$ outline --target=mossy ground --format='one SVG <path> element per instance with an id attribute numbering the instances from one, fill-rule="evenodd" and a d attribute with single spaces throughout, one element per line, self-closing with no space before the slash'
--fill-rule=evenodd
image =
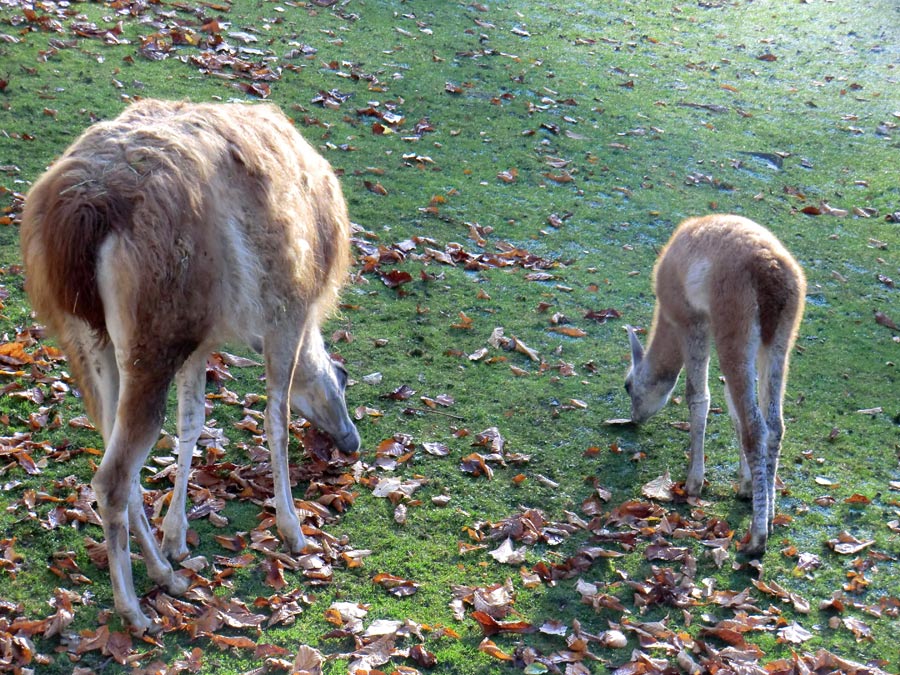
<path id="1" fill-rule="evenodd" d="M 683 480 L 687 435 L 669 425 L 688 416 L 675 404 L 639 430 L 604 426 L 603 420 L 628 414 L 622 379 L 629 357 L 621 320 L 598 324 L 584 318 L 586 311 L 614 307 L 629 324 L 648 326 L 653 305 L 649 274 L 658 251 L 682 217 L 713 211 L 742 213 L 773 229 L 806 269 L 810 293 L 788 384 L 779 512 L 789 517 L 771 542 L 760 576 L 807 598 L 813 609 L 807 616 L 759 594 L 761 604 L 810 630 L 813 638 L 799 646 L 776 642 L 775 632 L 747 634 L 772 660 L 824 647 L 849 658 L 900 671 L 897 616 L 847 612 L 871 625 L 872 637 L 859 640 L 817 607 L 859 572 L 869 585 L 850 596 L 864 606 L 900 596 L 897 528 L 900 437 L 898 332 L 874 321 L 876 310 L 900 322 L 900 291 L 876 275 L 900 280 L 900 226 L 884 217 L 900 209 L 897 171 L 900 55 L 895 38 L 900 12 L 894 2 L 581 2 L 424 3 L 368 0 L 338 3 L 337 8 L 238 0 L 228 8 L 186 3 L 37 5 L 38 16 L 58 16 L 62 33 L 28 18 L 19 2 L 0 2 L 0 80 L 0 201 L 6 208 L 91 121 L 114 116 L 135 96 L 215 100 L 246 99 L 236 80 L 197 71 L 191 45 L 176 47 L 165 61 L 151 61 L 138 52 L 141 35 L 204 15 L 257 36 L 245 58 L 284 67 L 268 96 L 296 119 L 305 136 L 340 170 L 352 218 L 385 245 L 426 236 L 439 251 L 453 241 L 476 253 L 506 241 L 557 263 L 550 281 L 531 281 L 521 267 L 468 271 L 412 256 L 399 266 L 415 279 L 397 291 L 369 273 L 345 290 L 343 309 L 324 332 L 348 331 L 353 341 L 334 343 L 357 382 L 348 392 L 349 407 L 371 406 L 384 414 L 360 420 L 366 462 L 380 441 L 397 433 L 450 445 L 445 459 L 421 452 L 398 473 L 429 478 L 404 527 L 393 523 L 393 506 L 363 489 L 354 505 L 326 530 L 374 552 L 359 569 L 336 569 L 333 584 L 310 590 L 317 598 L 292 627 L 265 630 L 258 639 L 294 651 L 302 642 L 332 653 L 352 649 L 347 642 L 320 640 L 330 629 L 323 612 L 336 599 L 371 604 L 369 616 L 451 626 L 462 636 L 428 641 L 443 673 L 491 672 L 506 667 L 477 649 L 482 633 L 473 621 L 455 622 L 448 606 L 452 585 L 484 585 L 519 576 L 481 552 L 458 556 L 457 544 L 478 521 L 498 521 L 524 506 L 539 507 L 554 521 L 579 510 L 597 480 L 619 502 L 640 497 L 640 487 L 666 471 Z M 65 498 L 73 492 L 65 476 L 88 482 L 96 456 L 81 454 L 30 475 L 4 458 L 2 531 L 23 558 L 14 575 L 5 569 L 1 598 L 43 617 L 59 580 L 46 569 L 55 552 L 74 550 L 79 567 L 94 581 L 71 629 L 93 629 L 111 601 L 107 575 L 92 567 L 83 536 L 102 537 L 98 527 L 48 529 L 41 524 L 53 504 L 39 501 L 30 514 L 21 501 L 29 489 Z M 733 497 L 737 452 L 727 413 L 713 412 L 707 433 L 706 513 L 725 519 L 741 534 L 749 523 L 749 506 Z M 583 606 L 570 581 L 529 590 L 517 583 L 516 610 L 531 623 L 578 618 L 591 633 L 621 616 Z M 7 292 L 1 329 L 9 340 L 30 323 L 14 223 L 0 228 L 0 281 Z M 476 433 L 496 425 L 510 450 L 530 456 L 528 464 L 497 469 L 492 481 L 460 472 L 459 459 L 474 449 L 459 428 Z M 168 664 L 196 646 L 208 651 L 200 672 L 243 672 L 262 665 L 258 657 L 171 635 L 145 651 Z M 495 362 L 469 360 L 498 326 L 539 352 L 547 365 L 572 364 L 572 377 L 511 351 Z M 585 578 L 605 582 L 646 578 L 650 564 L 638 553 L 595 564 Z M 756 574 L 743 562 L 718 569 L 705 558 L 700 573 L 721 588 L 742 590 Z M 396 133 L 374 134 L 370 117 L 357 115 L 374 100 L 406 117 Z M 99 436 L 66 427 L 34 434 L 56 446 L 99 447 Z M 25 430 L 35 403 L 4 395 L 5 435 Z M 238 570 L 231 592 L 246 600 L 271 595 L 258 570 Z M 369 580 L 382 571 L 421 583 L 418 594 L 397 600 Z M 72 35 L 74 20 L 111 28 L 122 20 L 121 45 Z M 875 544 L 857 556 L 837 556 L 825 544 L 843 530 Z M 56 639 L 36 643 L 52 660 L 38 672 L 70 672 L 74 665 Z M 230 531 L 253 527 L 258 508 L 233 502 L 226 509 Z M 530 549 L 526 565 L 564 557 L 588 541 L 582 536 L 554 550 Z M 550 636 L 497 636 L 507 651 L 521 640 L 548 653 L 564 645 Z M 454 397 L 450 409 L 405 414 L 420 395 Z M 223 555 L 213 536 L 222 532 L 195 520 L 201 542 L 194 553 Z M 587 336 L 573 339 L 548 330 L 553 313 L 566 315 Z M 797 575 L 790 548 L 822 556 L 822 567 Z M 75 664 L 109 673 L 129 670 L 90 651 Z M 353 97 L 334 109 L 311 103 L 317 92 L 336 89 Z M 680 628 L 680 610 L 651 607 L 641 620 L 663 619 Z M 258 371 L 239 373 L 237 392 L 262 391 Z M 84 412 L 70 395 L 53 409 L 64 422 Z M 212 415 L 234 440 L 234 411 L 218 405 Z M 418 392 L 408 403 L 378 398 L 405 383 Z M 805 215 L 800 209 L 824 203 L 848 215 Z M 472 224 L 491 229 L 483 249 L 470 233 Z M 412 126 L 425 117 L 434 129 L 413 141 Z M 134 566 L 140 593 L 150 590 L 140 562 Z M 314 57 L 287 57 L 301 44 L 316 48 Z M 713 366 L 713 406 L 725 406 Z M 448 508 L 433 507 L 431 496 L 451 495 Z M 690 632 L 695 635 L 705 609 L 698 606 Z M 387 194 L 370 192 L 364 181 L 381 183 Z M 361 381 L 373 371 L 383 374 L 379 385 Z M 845 502 L 856 493 L 869 498 L 866 504 Z M 628 657 L 605 650 L 613 665 Z"/>

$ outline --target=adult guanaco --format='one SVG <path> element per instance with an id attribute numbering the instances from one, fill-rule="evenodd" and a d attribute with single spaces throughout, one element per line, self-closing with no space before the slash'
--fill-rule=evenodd
<path id="1" fill-rule="evenodd" d="M 349 267 L 349 220 L 339 183 L 329 164 L 302 138 L 285 115 L 272 105 L 206 104 L 144 100 L 129 107 L 119 117 L 90 126 L 28 191 L 21 229 L 27 291 L 39 319 L 46 323 L 65 353 L 89 414 L 105 438 L 105 454 L 92 481 L 105 534 L 116 611 L 138 631 L 155 628 L 140 606 L 132 578 L 128 532 L 136 535 L 150 578 L 171 593 L 183 593 L 189 584 L 166 559 L 186 556 L 184 503 L 192 453 L 204 423 L 205 357 L 223 341 L 239 341 L 263 351 L 267 383 L 266 431 L 271 455 L 278 532 L 291 550 L 299 553 L 306 545 L 290 491 L 287 456 L 289 415 L 291 406 L 333 437 L 340 450 L 355 452 L 361 441 L 344 403 L 347 373 L 326 353 L 319 324 L 333 306 Z M 179 452 L 176 489 L 164 522 L 163 547 L 158 545 L 144 511 L 138 474 L 159 434 L 165 412 L 167 392 L 173 379 L 177 380 Z"/>

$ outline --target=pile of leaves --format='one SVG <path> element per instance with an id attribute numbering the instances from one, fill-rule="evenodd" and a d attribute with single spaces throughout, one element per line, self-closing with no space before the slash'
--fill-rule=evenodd
<path id="1" fill-rule="evenodd" d="M 697 570 L 730 566 L 737 572 L 754 564 L 736 558 L 740 545 L 730 524 L 706 512 L 704 502 L 687 499 L 682 486 L 665 475 L 643 486 L 646 499 L 612 503 L 610 491 L 597 482 L 578 510 L 555 522 L 539 508 L 524 508 L 495 522 L 475 521 L 465 528 L 468 540 L 457 543 L 459 556 L 485 555 L 511 572 L 506 582 L 484 586 L 454 586 L 445 590 L 455 620 L 474 623 L 482 633 L 478 650 L 527 673 L 590 673 L 597 663 L 615 673 L 742 672 L 879 674 L 877 667 L 855 663 L 825 651 L 767 663 L 763 651 L 747 637 L 765 632 L 799 650 L 812 635 L 798 621 L 785 619 L 782 606 L 806 616 L 811 602 L 774 582 L 755 579 L 744 589 L 720 588 Z M 144 599 L 144 609 L 160 623 L 159 635 L 137 637 L 111 626 L 109 610 L 101 612 L 96 630 L 69 631 L 79 607 L 91 604 L 92 571 L 80 568 L 72 551 L 55 554 L 50 569 L 61 582 L 48 601 L 52 613 L 40 618 L 25 617 L 22 606 L 0 602 L 0 643 L 6 666 L 25 669 L 49 662 L 33 640 L 65 649 L 74 660 L 95 651 L 141 673 L 192 673 L 204 660 L 203 648 L 194 647 L 171 664 L 157 660 L 169 633 L 188 636 L 190 641 L 221 649 L 244 650 L 265 664 L 253 672 L 279 672 L 301 667 L 317 673 L 328 660 L 347 659 L 350 672 L 372 671 L 389 662 L 405 661 L 396 671 L 410 674 L 439 664 L 428 644 L 461 638 L 458 629 L 369 616 L 370 606 L 339 600 L 324 610 L 324 619 L 334 628 L 320 636 L 321 644 L 351 644 L 326 655 L 307 646 L 296 651 L 263 641 L 265 628 L 291 624 L 316 603 L 309 590 L 332 581 L 334 567 L 360 568 L 371 554 L 327 533 L 329 524 L 352 508 L 362 488 L 394 505 L 394 522 L 403 527 L 409 509 L 446 508 L 452 497 L 439 495 L 424 503 L 415 493 L 429 482 L 425 476 L 405 478 L 398 471 L 422 451 L 434 461 L 447 461 L 449 449 L 441 443 L 420 443 L 399 432 L 378 444 L 372 464 L 337 452 L 326 437 L 301 422 L 292 425 L 293 434 L 308 455 L 304 463 L 292 466 L 292 482 L 308 483 L 303 499 L 295 501 L 312 546 L 305 555 L 288 555 L 273 534 L 272 486 L 256 394 L 240 397 L 222 386 L 209 399 L 240 408 L 245 416 L 233 425 L 243 438 L 237 442 L 249 464 L 224 460 L 227 437 L 216 427 L 205 428 L 190 477 L 190 521 L 205 519 L 224 530 L 214 540 L 226 553 L 185 559 L 180 573 L 192 580 L 189 592 L 177 599 L 155 588 Z M 42 529 L 100 527 L 91 486 L 69 477 L 40 492 L 28 490 L 8 508 L 39 521 Z M 837 555 L 867 555 L 856 561 L 857 576 L 820 607 L 832 613 L 834 623 L 865 641 L 872 629 L 849 612 L 900 618 L 900 598 L 887 596 L 869 606 L 855 599 L 868 567 L 887 556 L 845 533 L 830 544 Z M 572 600 L 604 616 L 608 630 L 593 634 L 562 612 L 528 621 L 515 609 L 518 590 L 562 585 L 571 589 Z M 36 346 L 32 333 L 1 348 L 5 366 L 31 366 L 16 374 L 33 382 L 32 391 L 70 391 L 56 369 L 63 358 L 48 347 Z M 479 432 L 457 431 L 478 450 L 461 459 L 460 470 L 476 481 L 492 478 L 491 464 L 527 466 L 530 457 L 510 452 L 498 427 Z M 50 462 L 70 461 L 72 450 L 32 441 L 28 433 L 2 439 L 3 452 L 19 470 L 37 474 Z M 153 523 L 161 522 L 175 459 L 162 454 L 155 460 L 165 466 L 149 477 L 145 505 Z M 260 571 L 271 595 L 244 600 L 232 594 L 232 574 L 247 567 Z M 259 506 L 258 525 L 246 533 L 229 530 L 224 505 L 237 499 Z M 379 571 L 370 580 L 396 598 L 415 596 L 421 583 Z M 3 570 L 13 578 L 25 559 L 15 540 L 1 540 Z M 823 561 L 817 556 L 784 549 L 799 577 L 814 572 Z M 224 353 L 210 359 L 209 378 L 230 378 L 229 364 L 251 363 Z M 94 570 L 107 568 L 105 546 L 86 534 L 84 543 Z M 616 564 L 634 554 L 648 563 L 646 577 L 636 577 Z M 402 406 L 415 392 L 407 386 L 383 398 Z M 419 397 L 452 409 L 452 396 Z M 502 635 L 517 636 L 513 650 L 506 649 L 495 640 Z M 89 425 L 82 417 L 69 421 L 70 426 Z M 662 609 L 662 619 L 641 618 Z M 162 437 L 160 448 L 171 447 L 171 438 Z M 303 584 L 285 579 L 288 571 Z M 22 393 L 14 387 L 5 396 Z"/>

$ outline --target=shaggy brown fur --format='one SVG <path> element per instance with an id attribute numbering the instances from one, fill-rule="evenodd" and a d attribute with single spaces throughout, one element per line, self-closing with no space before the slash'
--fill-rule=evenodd
<path id="1" fill-rule="evenodd" d="M 343 385 L 322 348 L 318 325 L 332 307 L 348 269 L 350 226 L 340 186 L 329 164 L 298 134 L 289 120 L 273 105 L 199 105 L 146 99 L 130 107 L 117 119 L 92 125 L 34 185 L 27 196 L 21 232 L 29 295 L 39 318 L 47 323 L 69 357 L 73 373 L 84 393 L 86 408 L 104 434 L 108 449 L 94 482 L 108 540 L 127 541 L 127 529 L 117 531 L 139 469 L 163 418 L 166 389 L 187 360 L 192 371 L 184 377 L 191 394 L 190 426 L 196 426 L 196 402 L 202 406 L 202 366 L 207 352 L 226 339 L 265 347 L 270 404 L 267 416 L 276 427 L 274 445 L 286 445 L 287 392 L 294 378 L 294 393 L 317 410 L 302 411 L 350 450 L 359 440 L 343 405 Z M 147 627 L 130 587 L 130 563 L 125 556 L 111 565 L 117 607 L 131 622 Z M 145 552 L 154 579 L 178 590 L 181 585 L 157 551 Z M 287 539 L 293 548 L 303 545 L 298 523 L 284 521 Z M 143 547 L 149 546 L 139 514 L 128 512 Z M 273 446 L 273 463 L 281 451 Z"/>
<path id="2" fill-rule="evenodd" d="M 294 129 L 289 120 L 274 106 L 204 105 L 148 100 L 135 104 L 116 119 L 91 126 L 29 191 L 21 229 L 22 247 L 28 273 L 27 290 L 37 314 L 58 335 L 64 333 L 60 321 L 66 314 L 83 320 L 102 338 L 107 338 L 104 313 L 96 282 L 98 248 L 109 232 L 125 235 L 120 266 L 143 270 L 133 292 L 134 320 L 148 340 L 169 334 L 175 322 L 189 328 L 171 348 L 173 361 L 191 352 L 241 293 L 241 279 L 210 272 L 235 268 L 234 241 L 222 234 L 223 223 L 262 221 L 258 225 L 237 233 L 268 267 L 280 273 L 268 276 L 262 268 L 234 271 L 259 278 L 261 313 L 273 317 L 300 288 L 302 297 L 317 300 L 318 312 L 330 310 L 349 263 L 349 224 L 340 188 L 329 166 Z"/>

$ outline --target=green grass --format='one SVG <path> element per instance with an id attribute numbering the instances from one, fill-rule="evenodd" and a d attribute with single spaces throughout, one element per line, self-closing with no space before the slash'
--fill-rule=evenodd
<path id="1" fill-rule="evenodd" d="M 308 593 L 306 609 L 291 626 L 221 633 L 283 648 L 287 662 L 303 643 L 337 656 L 355 650 L 351 638 L 329 638 L 325 610 L 336 600 L 370 605 L 365 626 L 377 619 L 405 619 L 458 632 L 458 638 L 425 631 L 424 645 L 439 659 L 434 673 L 517 671 L 478 650 L 483 632 L 470 616 L 459 623 L 449 609 L 453 586 L 513 582 L 515 617 L 539 625 L 551 618 L 596 634 L 616 623 L 660 621 L 693 637 L 733 612 L 697 597 L 687 616 L 671 603 L 637 608 L 629 582 L 649 579 L 653 566 L 681 571 L 681 564 L 647 560 L 648 533 L 622 558 L 600 559 L 573 578 L 527 588 L 517 566 L 499 565 L 483 549 L 460 555 L 458 544 L 525 507 L 541 508 L 549 521 L 565 522 L 600 485 L 612 494 L 603 516 L 665 471 L 683 481 L 687 435 L 669 425 L 688 417 L 677 401 L 640 429 L 605 426 L 602 420 L 628 415 L 622 381 L 629 357 L 622 322 L 648 326 L 654 308 L 649 276 L 657 253 L 681 218 L 710 211 L 739 212 L 771 228 L 795 254 L 808 276 L 809 295 L 788 385 L 779 511 L 788 521 L 777 528 L 759 573 L 732 552 L 720 569 L 699 543 L 675 537 L 698 561 L 694 580 L 737 592 L 749 587 L 758 609 L 774 616 L 772 627 L 745 635 L 765 653 L 762 663 L 824 648 L 843 657 L 900 671 L 897 607 L 900 585 L 897 491 L 900 419 L 897 332 L 875 322 L 875 310 L 900 322 L 900 292 L 876 276 L 900 280 L 900 226 L 884 217 L 900 209 L 898 181 L 897 7 L 890 3 L 665 2 L 547 3 L 409 3 L 385 0 L 339 3 L 336 8 L 239 0 L 227 8 L 184 4 L 132 5 L 134 15 L 105 3 L 74 3 L 58 17 L 61 33 L 40 29 L 16 2 L 0 4 L 0 135 L 0 204 L 13 223 L 0 226 L 3 343 L 31 324 L 18 249 L 16 197 L 94 120 L 113 117 L 135 96 L 213 100 L 248 99 L 231 70 L 203 74 L 189 60 L 201 50 L 179 45 L 162 61 L 147 60 L 138 50 L 142 37 L 182 22 L 203 39 L 198 15 L 227 24 L 221 32 L 254 32 L 243 58 L 281 70 L 269 93 L 340 172 L 352 219 L 387 248 L 412 237 L 426 238 L 399 266 L 415 279 L 396 291 L 368 272 L 344 291 L 344 307 L 323 332 L 348 331 L 353 340 L 334 342 L 354 380 L 347 403 L 383 412 L 360 420 L 366 477 L 392 475 L 374 467 L 377 444 L 397 433 L 409 434 L 419 451 L 395 475 L 427 477 L 403 526 L 394 523 L 393 505 L 360 483 L 355 502 L 322 528 L 371 554 L 358 569 L 336 563 L 332 583 L 315 587 L 298 572 L 286 572 L 288 587 Z M 36 672 L 69 673 L 76 666 L 107 673 L 133 670 L 95 651 L 76 654 L 77 634 L 106 622 L 117 631 L 107 571 L 91 563 L 84 537 L 103 538 L 94 524 L 48 528 L 55 498 L 73 500 L 99 457 L 60 449 L 98 448 L 100 436 L 66 424 L 84 411 L 71 392 L 56 402 L 34 403 L 7 389 L 0 406 L 9 421 L 0 436 L 23 432 L 40 404 L 59 414 L 63 427 L 33 432 L 57 451 L 33 449 L 41 473 L 30 476 L 9 453 L 0 457 L 2 539 L 14 539 L 19 560 L 0 564 L 2 623 L 18 614 L 43 619 L 59 586 L 82 596 L 65 637 L 35 638 Z M 724 519 L 740 538 L 749 526 L 749 506 L 733 497 L 738 454 L 727 413 L 713 412 L 707 432 L 707 480 L 702 504 L 666 506 L 690 522 Z M 266 656 L 247 649 L 220 650 L 209 640 L 174 631 L 153 644 L 134 640 L 138 667 L 177 666 L 195 647 L 203 651 L 198 672 L 244 673 L 262 667 Z M 530 281 L 521 266 L 471 271 L 439 263 L 424 253 L 456 242 L 471 253 L 492 253 L 505 241 L 555 263 L 550 281 Z M 459 470 L 476 434 L 494 425 L 526 463 L 495 467 L 492 481 Z M 200 538 L 193 555 L 233 557 L 215 538 L 255 528 L 260 506 L 235 497 L 225 505 L 226 527 L 191 520 Z M 204 569 L 218 597 L 248 603 L 272 595 L 256 562 L 225 577 Z M 579 530 L 559 544 L 529 546 L 523 568 L 562 563 L 588 545 L 619 548 Z M 246 465 L 252 436 L 231 426 L 243 416 L 240 407 L 216 403 L 212 415 L 230 439 L 223 460 Z M 536 633 L 491 636 L 506 653 L 528 646 L 548 656 L 566 647 L 562 638 Z M 539 352 L 544 366 L 519 353 L 493 349 L 480 361 L 469 360 L 498 326 Z M 630 614 L 584 605 L 574 587 L 579 576 L 622 600 Z M 111 27 L 122 20 L 118 46 L 72 34 L 75 21 Z M 395 598 L 370 580 L 382 572 L 420 583 L 412 597 Z M 806 598 L 809 615 L 752 587 L 757 577 Z M 395 133 L 373 134 L 370 101 L 405 116 Z M 843 530 L 875 544 L 854 555 L 836 555 L 826 544 Z M 41 383 L 27 366 L 19 377 L 0 376 L 0 384 L 49 391 L 64 362 Z M 78 585 L 47 570 L 67 550 L 91 585 Z M 627 629 L 627 649 L 590 648 L 613 667 L 626 663 L 639 642 Z M 233 369 L 233 391 L 264 393 L 258 370 Z M 800 646 L 779 641 L 776 630 L 796 621 L 813 635 Z M 868 581 L 845 592 L 845 611 L 818 608 L 857 575 Z M 316 93 L 335 89 L 353 96 L 335 110 L 312 103 Z M 557 312 L 587 333 L 573 339 L 549 330 Z M 821 557 L 821 567 L 798 573 L 793 549 Z M 407 414 L 441 393 L 455 398 L 452 407 Z M 871 627 L 871 638 L 858 641 L 840 619 L 857 618 Z M 623 318 L 598 325 L 583 315 L 612 306 Z M 810 216 L 800 210 L 824 202 L 849 214 Z M 407 402 L 379 398 L 405 383 L 417 391 Z M 446 442 L 450 455 L 437 458 L 420 450 L 423 442 Z M 710 379 L 714 407 L 725 407 L 715 365 Z M 139 560 L 134 568 L 139 594 L 153 591 Z M 414 125 L 425 117 L 434 129 L 411 141 Z M 759 153 L 782 155 L 781 170 L 759 159 Z M 335 657 L 325 671 L 345 673 L 348 660 Z M 302 44 L 318 50 L 311 58 L 288 56 Z M 474 224 L 486 229 L 484 247 L 470 235 Z M 380 182 L 387 195 L 370 193 L 364 182 Z M 653 649 L 651 655 L 675 663 L 675 654 Z M 385 671 L 415 662 L 396 656 Z M 498 173 L 515 169 L 515 182 L 498 180 Z M 446 508 L 431 503 L 441 493 L 451 496 Z M 383 374 L 379 385 L 362 381 L 374 371 Z M 870 501 L 862 505 L 845 501 L 858 493 Z"/>

